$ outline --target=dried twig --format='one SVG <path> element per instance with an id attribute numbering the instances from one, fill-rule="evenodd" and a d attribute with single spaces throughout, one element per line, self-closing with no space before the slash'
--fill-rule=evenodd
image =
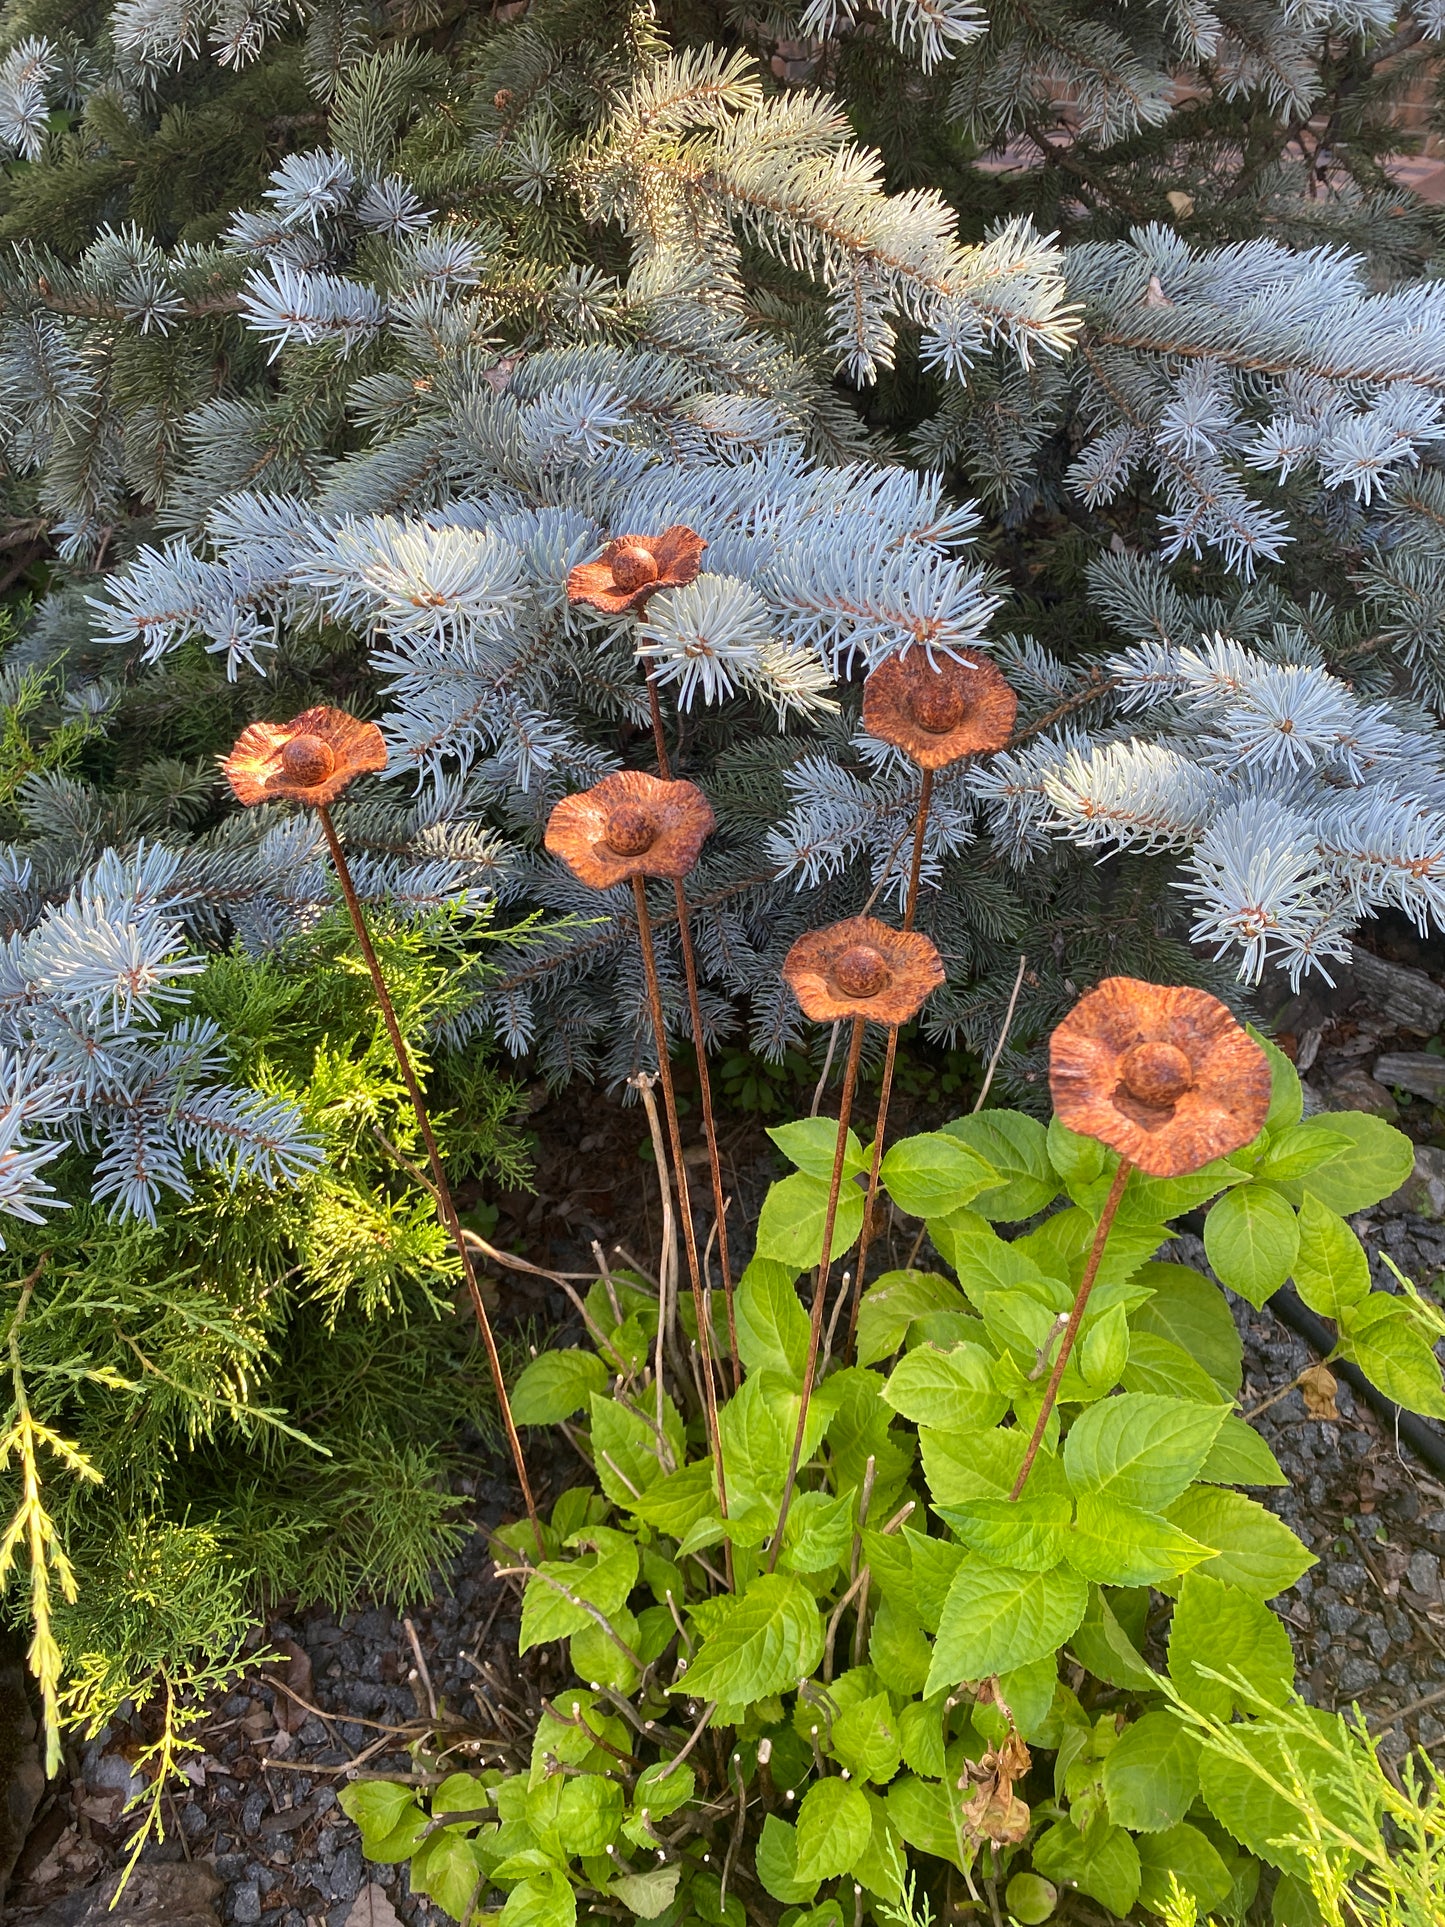
<path id="1" fill-rule="evenodd" d="M 423 1652 L 411 1617 L 403 1617 L 402 1623 L 415 1660 L 418 1674 L 425 1692 L 429 1714 L 434 1721 L 437 1716 L 437 1700 Z"/>
<path id="2" fill-rule="evenodd" d="M 1010 1030 L 1025 973 L 1027 958 L 1021 954 L 1018 969 L 997 1042 L 986 1069 L 984 1080 L 973 1108 L 974 1114 L 981 1110 L 990 1088 Z"/>

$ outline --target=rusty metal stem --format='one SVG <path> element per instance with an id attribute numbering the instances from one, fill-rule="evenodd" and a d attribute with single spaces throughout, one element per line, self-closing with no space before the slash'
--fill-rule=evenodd
<path id="1" fill-rule="evenodd" d="M 717 1230 L 719 1265 L 724 1289 L 732 1379 L 735 1391 L 743 1382 L 737 1338 L 733 1280 L 730 1263 L 720 1161 L 708 1065 L 702 1025 L 695 952 L 692 943 L 687 903 L 682 879 L 674 879 L 678 931 L 687 988 Z M 646 681 L 660 777 L 668 781 L 672 777 L 655 674 L 648 670 Z"/>
<path id="2" fill-rule="evenodd" d="M 849 1125 L 866 1020 L 860 1016 L 854 1018 L 840 1101 L 834 1159 L 811 1311 L 809 1344 L 802 1387 L 799 1415 L 777 1522 L 768 1557 L 768 1571 L 774 1570 L 781 1550 L 788 1511 L 796 1481 L 819 1356 L 836 1213 L 842 1183 Z"/>
<path id="3" fill-rule="evenodd" d="M 715 1370 L 711 1343 L 710 1312 L 700 1265 L 687 1176 L 682 1153 L 681 1135 L 669 1055 L 653 938 L 643 877 L 633 876 L 632 885 L 642 955 L 670 1141 L 678 1203 L 698 1324 L 698 1338 L 708 1435 L 715 1462 L 721 1517 L 728 1518 L 723 1459 L 717 1408 Z"/>
<path id="4" fill-rule="evenodd" d="M 317 806 L 316 810 L 362 955 L 365 961 L 428 1156 L 437 1202 L 459 1257 L 487 1355 L 494 1387 L 539 1557 L 546 1557 L 542 1529 L 521 1444 L 512 1413 L 496 1342 L 425 1103 L 366 924 L 347 861 L 327 807 Z"/>
<path id="5" fill-rule="evenodd" d="M 871 1158 L 870 1173 L 852 1289 L 847 1333 L 842 1355 L 845 1363 L 852 1358 L 880 1180 L 880 1173 L 897 1051 L 899 1027 L 895 1024 L 889 1028 Z M 933 788 L 933 771 L 924 768 L 914 832 L 913 848 L 903 922 L 904 931 L 912 931 L 915 922 L 920 883 L 922 857 Z"/>
<path id="6" fill-rule="evenodd" d="M 686 981 L 715 1214 L 719 1264 L 724 1292 L 733 1385 L 735 1391 L 742 1383 L 736 1323 L 733 1276 L 731 1270 L 720 1159 L 705 1042 L 703 1033 L 695 955 L 691 938 L 683 881 L 674 879 L 679 937 Z"/>
<path id="7" fill-rule="evenodd" d="M 653 734 L 660 775 L 664 780 L 670 780 L 671 772 L 666 746 L 661 706 L 654 672 L 649 668 L 645 672 Z"/>
<path id="8" fill-rule="evenodd" d="M 1015 1502 L 1022 1494 L 1043 1439 L 1100 1265 L 1107 1238 L 1132 1168 L 1128 1160 L 1121 1158 L 1101 1215 L 1082 1278 L 1046 1389 L 1038 1418 L 1009 1498 Z"/>

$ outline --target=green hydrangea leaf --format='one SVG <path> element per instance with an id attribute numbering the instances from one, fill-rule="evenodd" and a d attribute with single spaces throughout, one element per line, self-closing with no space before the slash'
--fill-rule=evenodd
<path id="1" fill-rule="evenodd" d="M 1128 1915 L 1137 1901 L 1141 1880 L 1140 1860 L 1134 1840 L 1121 1826 L 1095 1825 L 1085 1835 L 1069 1819 L 1056 1823 L 1033 1844 L 1034 1867 L 1056 1885 L 1077 1888 L 1121 1917 Z"/>
<path id="2" fill-rule="evenodd" d="M 880 1181 L 900 1210 L 917 1217 L 944 1216 L 968 1204 L 981 1191 L 997 1187 L 1000 1174 L 995 1167 L 954 1135 L 941 1132 L 920 1134 L 897 1141 L 885 1152 L 880 1169 Z"/>
<path id="3" fill-rule="evenodd" d="M 756 1249 L 759 1255 L 800 1272 L 818 1264 L 830 1192 L 829 1181 L 800 1171 L 772 1185 L 764 1200 L 757 1227 Z M 831 1241 L 831 1255 L 836 1260 L 850 1248 L 859 1236 L 865 1199 L 863 1191 L 851 1182 L 845 1183 L 838 1197 Z"/>
<path id="4" fill-rule="evenodd" d="M 806 1360 L 809 1334 L 809 1321 L 796 1292 L 794 1268 L 756 1256 L 744 1270 L 735 1292 L 735 1311 L 740 1359 L 748 1371 L 766 1369 L 800 1380 Z"/>
<path id="5" fill-rule="evenodd" d="M 731 1704 L 747 1704 L 787 1688 L 812 1672 L 823 1655 L 823 1628 L 817 1603 L 807 1585 L 793 1574 L 771 1573 L 756 1578 L 745 1594 L 730 1600 L 716 1630 L 708 1633 L 678 1690 L 693 1698 L 725 1700 Z"/>
<path id="6" fill-rule="evenodd" d="M 1049 1161 L 1046 1128 L 1035 1119 L 1013 1110 L 988 1110 L 944 1124 L 942 1131 L 958 1139 L 993 1168 L 1003 1182 L 984 1191 L 971 1201 L 978 1214 L 994 1222 L 1016 1222 L 1033 1216 L 1053 1200 L 1061 1185 Z"/>
<path id="7" fill-rule="evenodd" d="M 1009 1396 L 997 1389 L 997 1360 L 981 1345 L 965 1342 L 946 1352 L 926 1343 L 907 1353 L 885 1383 L 882 1395 L 891 1407 L 915 1423 L 946 1429 L 988 1429 L 998 1423 L 1008 1411 Z"/>
<path id="8" fill-rule="evenodd" d="M 1196 1485 L 1166 1509 L 1169 1520 L 1193 1539 L 1222 1549 L 1197 1568 L 1202 1575 L 1236 1586 L 1260 1599 L 1269 1599 L 1290 1587 L 1316 1561 L 1288 1526 L 1254 1500 L 1224 1487 Z"/>
<path id="9" fill-rule="evenodd" d="M 544 1350 L 527 1365 L 509 1392 L 513 1415 L 518 1424 L 551 1424 L 566 1420 L 589 1406 L 592 1395 L 606 1393 L 608 1370 L 596 1353 L 578 1349 Z"/>
<path id="10" fill-rule="evenodd" d="M 797 1844 L 795 1874 L 799 1881 L 819 1881 L 849 1873 L 872 1836 L 872 1815 L 862 1791 L 854 1784 L 835 1775 L 817 1781 L 802 1799 L 796 1824 Z"/>
<path id="11" fill-rule="evenodd" d="M 1169 1635 L 1169 1673 L 1178 1693 L 1190 1704 L 1211 1716 L 1228 1721 L 1237 1707 L 1248 1711 L 1250 1704 L 1225 1682 L 1237 1673 L 1256 1697 L 1279 1707 L 1288 1703 L 1294 1679 L 1294 1657 L 1285 1627 L 1258 1597 L 1199 1571 L 1186 1575 L 1179 1592 Z"/>
<path id="12" fill-rule="evenodd" d="M 1227 1408 L 1158 1395 L 1129 1393 L 1089 1406 L 1075 1421 L 1064 1444 L 1063 1465 L 1075 1494 L 1090 1493 L 1147 1511 L 1163 1510 L 1197 1476 L 1221 1427 Z"/>
<path id="13" fill-rule="evenodd" d="M 1198 1792 L 1200 1743 L 1194 1732 L 1172 1711 L 1158 1710 L 1148 1712 L 1125 1728 L 1103 1762 L 1103 1784 L 1111 1821 L 1136 1833 L 1157 1833 L 1173 1827 L 1185 1817 Z"/>
<path id="14" fill-rule="evenodd" d="M 1259 1308 L 1286 1280 L 1294 1266 L 1299 1246 L 1299 1227 L 1294 1211 L 1280 1194 L 1265 1184 L 1249 1183 L 1227 1192 L 1210 1210 L 1205 1221 L 1204 1244 L 1211 1267 L 1223 1283 Z"/>
<path id="15" fill-rule="evenodd" d="M 1052 1653 L 1066 1641 L 1082 1619 L 1088 1602 L 1087 1583 L 1065 1569 L 1030 1573 L 997 1566 L 972 1553 L 961 1564 L 945 1601 L 925 1693 L 1012 1670 Z"/>

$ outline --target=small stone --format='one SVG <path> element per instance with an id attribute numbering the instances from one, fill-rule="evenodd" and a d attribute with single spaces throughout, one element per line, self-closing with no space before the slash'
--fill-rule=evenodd
<path id="1" fill-rule="evenodd" d="M 1352 1628 L 1358 1615 L 1356 1610 L 1352 1605 L 1341 1602 L 1330 1602 L 1323 1607 L 1323 1616 L 1329 1632 L 1334 1635 L 1343 1635 Z"/>
<path id="2" fill-rule="evenodd" d="M 1407 1573 L 1409 1584 L 1418 1593 L 1433 1599 L 1441 1596 L 1442 1587 L 1440 1563 L 1437 1555 L 1421 1549 L 1413 1553 L 1408 1562 Z"/>
<path id="3" fill-rule="evenodd" d="M 1379 1742 L 1379 1751 L 1387 1758 L 1394 1761 L 1402 1760 L 1410 1750 L 1410 1743 L 1402 1725 L 1397 1723 L 1382 1736 Z"/>
<path id="4" fill-rule="evenodd" d="M 1380 1213 L 1397 1216 L 1411 1215 L 1435 1221 L 1445 1220 L 1445 1150 L 1432 1146 L 1416 1146 L 1414 1170 L 1398 1190 L 1383 1200 L 1376 1208 Z"/>
<path id="5" fill-rule="evenodd" d="M 240 1823 L 243 1834 L 250 1837 L 256 1833 L 270 1804 L 269 1796 L 265 1790 L 259 1788 L 247 1796 L 242 1809 Z"/>
<path id="6" fill-rule="evenodd" d="M 1330 1568 L 1330 1581 L 1339 1592 L 1348 1596 L 1360 1592 L 1366 1584 L 1366 1572 L 1364 1566 L 1354 1561 L 1339 1561 Z"/>
<path id="7" fill-rule="evenodd" d="M 331 1898 L 350 1900 L 355 1896 L 363 1881 L 364 1866 L 360 1847 L 353 1843 L 337 1854 L 329 1871 L 327 1884 Z"/>
<path id="8" fill-rule="evenodd" d="M 120 1792 L 129 1799 L 142 1790 L 144 1782 L 134 1774 L 132 1764 L 118 1753 L 102 1754 L 86 1773 L 87 1784 L 95 1790 Z"/>
<path id="9" fill-rule="evenodd" d="M 1419 1744 L 1428 1747 L 1435 1747 L 1445 1740 L 1445 1727 L 1433 1713 L 1425 1712 L 1420 1715 L 1417 1728 Z"/>
<path id="10" fill-rule="evenodd" d="M 1328 1095 L 1329 1111 L 1359 1110 L 1395 1123 L 1399 1116 L 1399 1108 L 1390 1091 L 1372 1077 L 1361 1067 L 1351 1067 L 1331 1084 Z"/>
<path id="11" fill-rule="evenodd" d="M 1381 1678 L 1380 1668 L 1375 1662 L 1356 1655 L 1348 1655 L 1339 1669 L 1337 1684 L 1340 1695 L 1347 1698 L 1358 1694 L 1379 1683 Z"/>
<path id="12" fill-rule="evenodd" d="M 253 1927 L 261 1921 L 262 1911 L 260 1888 L 254 1883 L 245 1883 L 233 1888 L 228 1909 L 231 1919 L 240 1927 Z"/>
<path id="13" fill-rule="evenodd" d="M 1390 1636 L 1384 1626 L 1376 1622 L 1368 1626 L 1365 1636 L 1368 1646 L 1376 1659 L 1383 1660 L 1391 1644 Z"/>

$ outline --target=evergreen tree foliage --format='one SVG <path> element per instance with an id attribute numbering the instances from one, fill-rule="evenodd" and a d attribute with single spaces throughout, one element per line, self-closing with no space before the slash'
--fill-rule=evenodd
<path id="1" fill-rule="evenodd" d="M 625 917 L 578 932 L 564 913 L 596 911 L 538 851 L 540 825 L 559 792 L 646 755 L 644 667 L 661 685 L 684 762 L 721 810 L 699 888 L 707 1021 L 720 1036 L 746 1008 L 752 1046 L 776 1055 L 798 1037 L 775 962 L 801 928 L 900 889 L 915 778 L 855 733 L 860 674 L 895 648 L 996 647 L 1024 700 L 1014 749 L 939 786 L 926 856 L 931 919 L 953 979 L 931 1022 L 952 1039 L 986 1037 L 1021 949 L 1036 961 L 1022 1034 L 1044 1020 L 1088 951 L 1136 969 L 1326 969 L 1360 916 L 1390 905 L 1425 923 L 1438 911 L 1445 847 L 1438 732 L 1445 308 L 1427 265 L 1433 218 L 1385 173 L 1393 106 L 1445 22 L 1365 4 L 1228 8 L 804 4 L 767 13 L 536 2 L 497 21 L 319 6 L 303 28 L 284 8 L 146 0 L 87 26 L 15 8 L 0 122 L 15 153 L 2 216 L 18 239 L 0 277 L 10 501 L 57 557 L 10 674 L 53 678 L 56 701 L 106 743 L 98 778 L 26 779 L 21 844 L 52 902 L 109 843 L 133 851 L 142 814 L 113 800 L 127 726 L 154 712 L 202 759 L 288 686 L 345 686 L 382 721 L 393 769 L 354 809 L 379 844 L 367 889 L 420 904 L 499 886 L 565 919 L 509 958 L 484 1020 L 555 1076 L 632 1067 L 644 1013 Z M 235 933 L 258 955 L 323 887 L 306 823 L 222 820 L 212 801 L 174 836 L 179 914 L 204 941 Z M 640 627 L 569 607 L 564 578 L 611 533 L 691 523 L 709 543 L 698 581 L 654 598 Z M 182 207 L 155 186 L 158 160 L 199 115 L 234 135 Z"/>
<path id="2" fill-rule="evenodd" d="M 462 1535 L 452 1490 L 463 1423 L 488 1441 L 495 1425 L 484 1355 L 457 1314 L 458 1260 L 426 1197 L 403 1166 L 422 1154 L 413 1113 L 344 914 L 332 910 L 258 959 L 238 947 L 214 956 L 185 980 L 187 1041 L 210 1035 L 246 1100 L 220 1086 L 247 1124 L 285 1114 L 293 1146 L 290 1180 L 255 1156 L 197 1169 L 156 1192 L 149 1211 L 108 1212 L 83 1133 L 47 1167 L 54 1189 L 7 1221 L 6 1273 L 24 1282 L 7 1304 L 5 1334 L 14 1402 L 4 1443 L 5 1501 L 23 1527 L 42 1526 L 48 1558 L 34 1558 L 10 1609 L 29 1612 L 36 1636 L 31 1658 L 51 1708 L 92 1731 L 165 1683 L 158 1786 L 205 1689 L 234 1674 L 257 1607 L 267 1596 L 328 1601 L 337 1611 L 360 1592 L 415 1599 Z M 451 908 L 422 919 L 383 918 L 375 932 L 402 1025 L 430 1093 L 442 1146 L 455 1173 L 526 1181 L 515 1088 L 447 1038 L 476 1003 L 483 974 L 476 917 Z"/>
<path id="3" fill-rule="evenodd" d="M 798 1039 L 775 963 L 800 929 L 900 889 L 915 778 L 856 735 L 860 675 L 892 649 L 995 647 L 1024 699 L 1014 748 L 939 785 L 926 857 L 931 921 L 953 979 L 930 1022 L 953 1041 L 987 1037 L 1022 950 L 1035 960 L 1020 1035 L 1045 1022 L 1087 960 L 1210 979 L 1326 968 L 1373 909 L 1436 915 L 1445 856 L 1440 749 L 1445 310 L 1428 262 L 1435 218 L 1385 171 L 1401 91 L 1418 82 L 1441 20 L 1428 5 L 977 8 L 970 4 L 607 7 L 541 0 L 491 21 L 447 13 L 150 1 L 61 19 L 39 1 L 10 10 L 0 129 L 14 152 L 0 212 L 15 243 L 0 275 L 8 505 L 52 563 L 9 673 L 45 680 L 62 721 L 94 732 L 77 767 L 22 779 L 16 856 L 51 905 L 159 810 L 193 939 L 240 937 L 256 956 L 325 895 L 308 824 L 223 817 L 203 771 L 236 723 L 321 687 L 377 713 L 393 762 L 350 811 L 370 894 L 424 905 L 498 888 L 563 918 L 509 956 L 482 1021 L 556 1077 L 631 1069 L 645 1023 L 622 902 L 604 924 L 537 847 L 555 796 L 647 753 L 644 667 L 658 679 L 682 757 L 721 812 L 699 885 L 706 1023 L 776 1055 Z M 690 523 L 709 543 L 698 581 L 654 598 L 640 627 L 569 607 L 564 580 L 608 535 Z M 138 718 L 160 718 L 161 757 L 127 771 Z M 194 137 L 208 161 L 175 186 L 175 144 Z M 680 970 L 665 956 L 669 1008 L 680 1019 Z"/>

